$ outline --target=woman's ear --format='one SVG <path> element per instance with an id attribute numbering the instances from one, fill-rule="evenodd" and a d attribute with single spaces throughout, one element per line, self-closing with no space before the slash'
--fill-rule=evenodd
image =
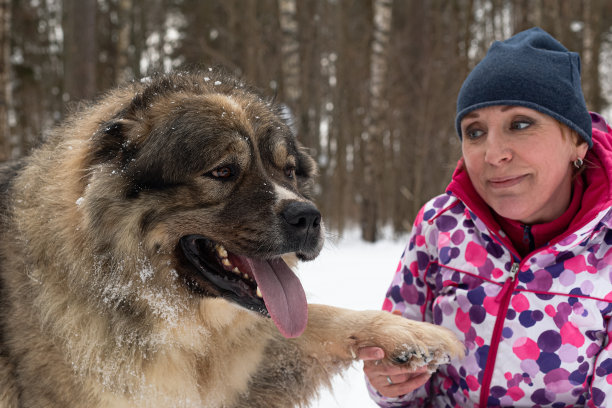
<path id="1" fill-rule="evenodd" d="M 588 150 L 588 144 L 584 141 L 581 142 L 581 143 L 576 146 L 576 158 L 584 159 Z"/>

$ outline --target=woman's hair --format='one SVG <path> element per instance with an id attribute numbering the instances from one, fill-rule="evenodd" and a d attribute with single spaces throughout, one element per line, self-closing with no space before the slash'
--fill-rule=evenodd
<path id="1" fill-rule="evenodd" d="M 573 129 L 572 129 L 563 123 L 557 120 L 554 121 L 558 124 L 558 125 L 562 134 L 563 139 L 566 140 L 571 140 L 575 142 L 576 146 L 580 146 L 582 144 L 587 143 L 578 133 L 578 132 Z"/>
<path id="2" fill-rule="evenodd" d="M 587 143 L 584 139 L 578 132 L 570 128 L 567 125 L 557 120 L 555 122 L 557 123 L 561 132 L 563 140 L 569 140 L 574 142 L 577 147 L 583 144 Z M 583 173 L 586 169 L 586 160 L 584 160 L 584 164 L 578 168 L 577 168 L 571 163 L 573 174 L 572 179 L 574 179 L 579 175 Z"/>

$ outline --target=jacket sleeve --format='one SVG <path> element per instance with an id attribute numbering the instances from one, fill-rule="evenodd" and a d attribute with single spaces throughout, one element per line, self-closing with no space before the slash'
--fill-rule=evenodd
<path id="1" fill-rule="evenodd" d="M 607 330 L 607 344 L 598 355 L 589 390 L 589 397 L 586 406 L 590 408 L 601 407 L 612 407 L 612 319 L 609 319 Z M 598 138 L 600 142 L 608 144 L 605 148 L 610 148 L 610 144 L 612 129 L 601 115 L 591 112 L 591 117 L 593 125 L 593 133 L 602 132 L 605 136 Z"/>
<path id="2" fill-rule="evenodd" d="M 607 331 L 607 344 L 599 354 L 597 358 L 589 393 L 589 399 L 586 406 L 590 408 L 603 407 L 612 407 L 612 345 L 610 341 L 612 334 L 612 321 L 609 321 Z"/>
<path id="3" fill-rule="evenodd" d="M 431 257 L 428 253 L 425 237 L 423 231 L 427 224 L 423 219 L 423 210 L 422 208 L 417 217 L 405 249 L 386 295 L 383 305 L 383 309 L 392 313 L 401 315 L 412 320 L 425 321 L 432 321 L 430 310 L 431 297 L 424 279 Z M 371 397 L 382 408 L 409 407 L 422 407 L 428 395 L 426 390 L 430 387 L 426 384 L 410 394 L 397 398 L 386 398 L 379 394 L 369 383 L 366 378 L 367 387 Z"/>

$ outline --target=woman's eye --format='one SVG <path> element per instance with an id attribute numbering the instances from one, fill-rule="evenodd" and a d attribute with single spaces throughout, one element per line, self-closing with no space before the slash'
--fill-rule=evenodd
<path id="1" fill-rule="evenodd" d="M 480 129 L 476 128 L 469 128 L 464 131 L 464 135 L 465 135 L 470 139 L 477 139 L 483 135 L 484 133 L 484 131 Z"/>
<path id="2" fill-rule="evenodd" d="M 528 120 L 516 120 L 518 121 L 513 121 L 511 125 L 511 129 L 516 130 L 523 130 L 527 128 L 533 124 L 533 122 Z"/>

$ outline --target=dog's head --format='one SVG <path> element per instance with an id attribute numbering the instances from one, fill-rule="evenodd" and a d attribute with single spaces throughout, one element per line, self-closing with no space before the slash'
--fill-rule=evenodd
<path id="1" fill-rule="evenodd" d="M 243 307 L 272 318 L 282 333 L 288 337 L 298 336 L 305 328 L 307 316 L 305 296 L 301 284 L 282 257 L 292 253 L 303 261 L 317 257 L 323 245 L 323 230 L 320 214 L 310 198 L 316 167 L 296 138 L 284 110 L 234 78 L 215 71 L 199 73 L 163 75 L 138 85 L 130 103 L 103 124 L 91 140 L 91 162 L 99 175 L 89 189 L 95 191 L 96 198 L 92 203 L 91 223 L 97 231 L 131 228 L 127 226 L 108 225 L 109 220 L 126 219 L 126 224 L 137 222 L 139 238 L 158 253 L 167 255 L 179 278 L 192 295 L 222 297 Z"/>

